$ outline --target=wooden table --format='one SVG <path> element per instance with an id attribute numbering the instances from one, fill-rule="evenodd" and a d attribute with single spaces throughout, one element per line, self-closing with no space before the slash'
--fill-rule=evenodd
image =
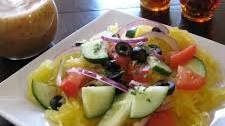
<path id="1" fill-rule="evenodd" d="M 180 27 L 198 35 L 214 40 L 220 43 L 225 45 L 225 0 L 221 0 L 220 8 L 216 11 L 215 16 L 213 20 L 209 22 L 200 24 L 191 22 L 186 20 L 181 16 L 181 12 L 179 0 L 171 0 L 171 5 L 169 11 L 162 13 L 151 13 L 147 11 L 140 7 L 139 0 L 55 0 L 56 4 L 58 8 L 59 16 L 58 32 L 53 43 L 57 43 L 64 38 L 77 30 L 97 17 L 103 14 L 110 9 L 114 9 L 136 16 L 138 16 L 157 21 L 168 25 Z M 34 58 L 18 61 L 12 61 L 5 59 L 0 58 L 0 82 L 8 77 L 28 63 L 34 59 Z M 0 126 L 13 126 L 12 124 L 0 117 Z"/>

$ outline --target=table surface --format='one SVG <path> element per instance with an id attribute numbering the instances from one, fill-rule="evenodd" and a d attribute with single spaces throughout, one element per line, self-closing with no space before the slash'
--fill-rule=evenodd
<path id="1" fill-rule="evenodd" d="M 171 0 L 170 7 L 168 11 L 161 13 L 156 13 L 150 12 L 140 7 L 140 3 L 139 0 L 111 0 L 113 1 L 107 0 L 55 0 L 58 10 L 59 15 L 59 19 L 58 30 L 55 39 L 52 43 L 57 43 L 61 40 L 77 30 L 91 21 L 97 17 L 103 14 L 110 9 L 115 9 L 135 16 L 139 16 L 145 18 L 157 21 L 172 26 L 176 26 L 180 28 L 185 29 L 193 33 L 213 40 L 225 45 L 225 0 L 221 0 L 221 4 L 218 10 L 216 11 L 215 16 L 212 21 L 205 23 L 195 23 L 188 21 L 182 17 L 179 0 Z M 0 58 L 0 82 L 8 77 L 28 63 L 34 59 L 34 58 L 18 61 L 11 61 L 6 59 Z M 12 124 L 0 117 L 0 126 L 13 126 Z"/>

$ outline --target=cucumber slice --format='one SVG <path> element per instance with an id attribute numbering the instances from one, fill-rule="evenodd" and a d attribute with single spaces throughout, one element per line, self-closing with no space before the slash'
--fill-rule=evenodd
<path id="1" fill-rule="evenodd" d="M 134 38 L 136 33 L 137 28 L 133 29 L 131 29 L 126 32 L 126 37 L 130 38 Z"/>
<path id="2" fill-rule="evenodd" d="M 143 87 L 137 87 L 132 91 L 130 92 L 133 97 L 132 98 L 131 108 L 130 117 L 133 118 L 141 118 L 146 116 L 150 114 L 156 110 L 161 104 L 164 100 L 166 98 L 169 87 L 167 86 L 151 86 L 147 88 Z"/>
<path id="3" fill-rule="evenodd" d="M 32 93 L 34 97 L 42 107 L 46 109 L 50 108 L 50 100 L 56 95 L 57 95 L 58 92 L 57 87 L 49 85 L 43 83 L 39 83 L 34 81 L 32 81 Z"/>
<path id="4" fill-rule="evenodd" d="M 84 109 L 85 115 L 89 118 L 91 118 L 99 116 L 104 114 L 110 107 L 113 101 L 113 100 L 115 93 L 115 88 L 110 86 L 94 86 L 90 87 L 83 87 L 82 90 L 82 98 Z"/>
<path id="5" fill-rule="evenodd" d="M 151 56 L 147 58 L 147 61 L 150 66 L 152 69 L 153 70 L 157 72 L 162 75 L 169 76 L 172 72 L 172 71 L 169 66 L 155 57 Z"/>
<path id="6" fill-rule="evenodd" d="M 185 67 L 189 69 L 203 77 L 205 77 L 207 72 L 206 69 L 205 65 L 204 65 L 203 61 L 196 57 L 195 57 L 191 60 L 186 64 L 185 63 Z"/>
<path id="7" fill-rule="evenodd" d="M 99 126 L 122 126 L 125 121 L 129 118 L 130 111 L 131 99 L 130 95 L 128 93 L 126 94 L 122 94 L 115 98 L 115 101 L 114 101 L 112 106 L 106 113 L 100 121 L 98 125 Z"/>
<path id="8" fill-rule="evenodd" d="M 85 59 L 86 59 L 90 62 L 95 63 L 100 63 L 105 61 L 109 58 L 108 57 L 106 46 L 105 43 L 104 43 L 99 40 L 93 40 L 95 41 L 87 42 L 81 45 L 81 52 Z"/>

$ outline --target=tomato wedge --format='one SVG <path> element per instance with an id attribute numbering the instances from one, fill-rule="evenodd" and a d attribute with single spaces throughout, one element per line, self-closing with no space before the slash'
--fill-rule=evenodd
<path id="1" fill-rule="evenodd" d="M 134 64 L 136 65 L 129 64 L 129 66 L 127 70 L 127 72 L 131 75 L 132 79 L 132 80 L 137 81 L 143 83 L 147 83 L 151 81 L 150 70 L 149 71 L 150 67 L 149 65 L 140 65 Z"/>
<path id="2" fill-rule="evenodd" d="M 178 66 L 178 68 L 176 78 L 176 87 L 177 89 L 188 90 L 197 90 L 201 88 L 203 85 L 204 87 L 205 82 L 205 78 L 201 76 L 186 68 L 182 66 Z"/>
<path id="3" fill-rule="evenodd" d="M 110 44 L 108 48 L 108 54 L 111 58 L 115 60 L 118 65 L 120 65 L 120 66 L 123 70 L 127 70 L 129 64 L 131 60 L 131 58 L 126 56 L 122 56 L 116 53 L 115 48 L 115 44 Z"/>
<path id="4" fill-rule="evenodd" d="M 73 97 L 77 95 L 80 90 L 80 89 L 85 82 L 87 82 L 86 79 L 87 81 L 87 77 L 79 74 L 69 74 L 63 81 L 60 87 L 60 89 L 67 95 L 65 96 L 72 97 Z"/>
<path id="5" fill-rule="evenodd" d="M 151 116 L 146 125 L 147 126 L 176 126 L 176 118 L 174 114 L 171 110 L 166 110 L 164 111 L 156 112 Z"/>
<path id="6" fill-rule="evenodd" d="M 131 60 L 129 57 L 123 56 L 118 55 L 120 54 L 115 53 L 113 54 L 111 55 L 113 55 L 113 59 L 117 61 L 116 62 L 119 66 L 120 64 L 120 66 L 123 70 L 127 70 L 129 64 Z"/>
<path id="7" fill-rule="evenodd" d="M 170 58 L 170 65 L 172 68 L 176 68 L 179 66 L 177 65 L 182 65 L 186 63 L 193 58 L 196 52 L 196 45 L 190 45 L 190 46 L 175 54 L 173 54 Z"/>
<path id="8" fill-rule="evenodd" d="M 111 43 L 109 43 L 108 47 L 108 51 L 107 49 L 109 57 L 112 57 L 113 59 L 115 52 L 116 54 L 115 49 L 115 44 Z"/>

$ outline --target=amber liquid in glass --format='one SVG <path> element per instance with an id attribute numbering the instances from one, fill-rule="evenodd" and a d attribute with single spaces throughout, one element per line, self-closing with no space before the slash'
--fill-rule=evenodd
<path id="1" fill-rule="evenodd" d="M 220 0 L 180 0 L 182 9 L 183 16 L 192 21 L 199 22 L 203 22 L 208 21 L 213 18 L 214 13 L 220 2 Z"/>
<path id="2" fill-rule="evenodd" d="M 169 7 L 170 0 L 141 0 L 141 3 L 142 7 L 143 7 L 151 11 L 162 11 L 168 9 Z"/>

